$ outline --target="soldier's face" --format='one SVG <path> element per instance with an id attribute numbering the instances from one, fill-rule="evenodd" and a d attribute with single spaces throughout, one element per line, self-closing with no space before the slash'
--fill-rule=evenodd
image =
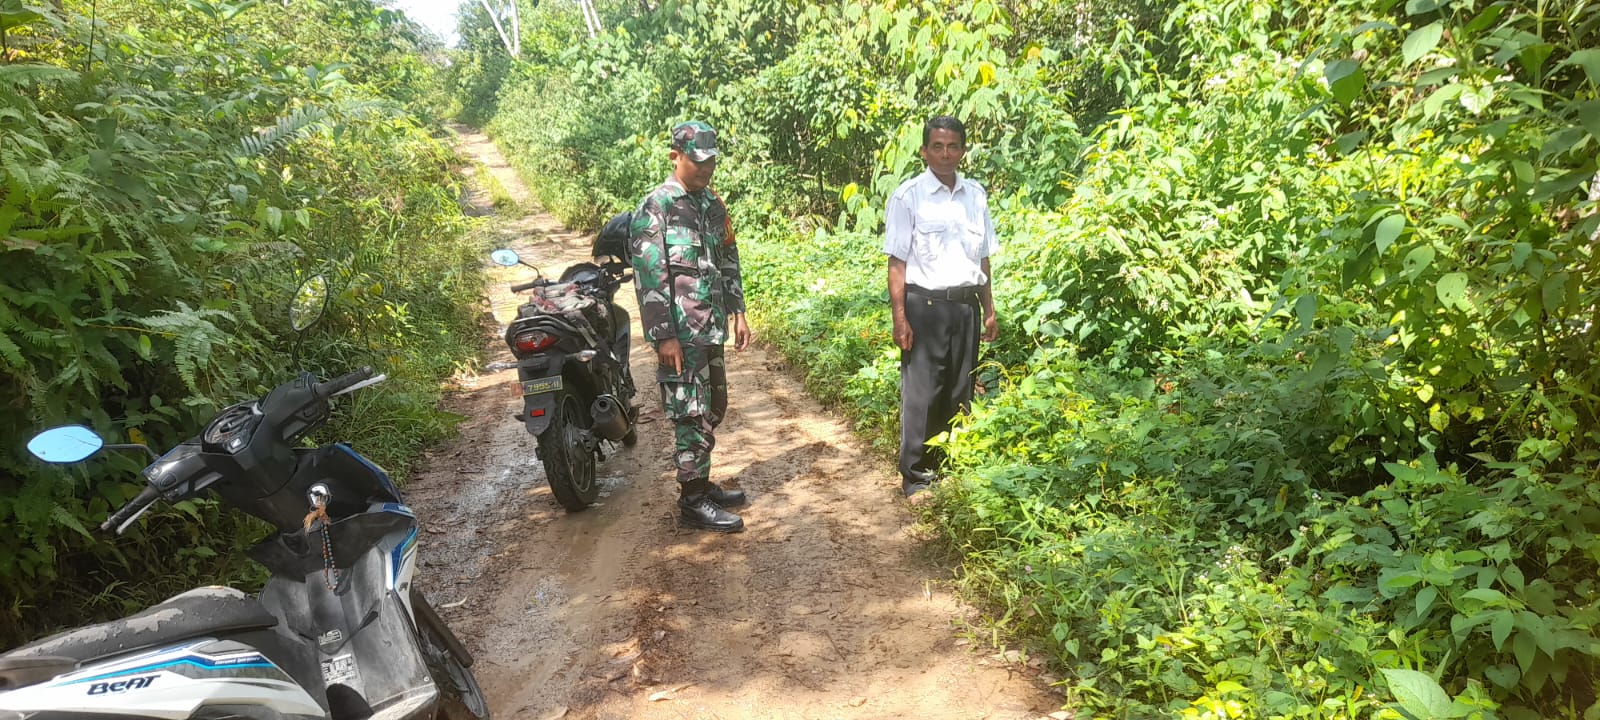
<path id="1" fill-rule="evenodd" d="M 964 154 L 965 148 L 960 135 L 952 129 L 934 129 L 929 134 L 928 141 L 921 149 L 921 155 L 926 164 L 938 176 L 947 177 L 955 173 Z"/>
<path id="2" fill-rule="evenodd" d="M 717 166 L 718 157 L 710 158 L 703 162 L 696 163 L 687 154 L 674 150 L 669 153 L 674 164 L 674 174 L 677 180 L 690 192 L 698 192 L 708 187 Z"/>

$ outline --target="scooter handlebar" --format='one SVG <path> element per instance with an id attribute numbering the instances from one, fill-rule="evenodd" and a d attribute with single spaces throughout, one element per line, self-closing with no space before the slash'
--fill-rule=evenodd
<path id="1" fill-rule="evenodd" d="M 140 494 L 119 509 L 100 525 L 101 531 L 113 531 L 120 534 L 124 525 L 131 519 L 142 513 L 145 509 L 159 497 L 159 493 L 153 485 L 147 485 Z"/>
<path id="2" fill-rule="evenodd" d="M 350 387 L 371 377 L 374 370 L 369 366 L 365 366 L 352 372 L 316 386 L 316 393 L 319 397 L 328 398 Z"/>

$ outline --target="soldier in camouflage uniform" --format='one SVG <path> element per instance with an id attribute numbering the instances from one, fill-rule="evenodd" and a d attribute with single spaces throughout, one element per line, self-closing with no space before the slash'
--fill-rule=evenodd
<path id="1" fill-rule="evenodd" d="M 633 219 L 631 255 L 645 337 L 655 346 L 659 362 L 657 377 L 665 414 L 674 423 L 676 475 L 680 485 L 680 525 L 726 533 L 743 530 L 743 520 L 726 509 L 745 503 L 743 491 L 723 489 L 710 481 L 710 454 L 715 444 L 714 431 L 727 409 L 727 385 L 722 345 L 731 337 L 741 351 L 752 339 L 746 321 L 738 252 L 725 204 L 708 186 L 718 161 L 717 132 L 704 122 L 688 121 L 673 128 L 671 143 L 672 175 L 646 197 Z"/>

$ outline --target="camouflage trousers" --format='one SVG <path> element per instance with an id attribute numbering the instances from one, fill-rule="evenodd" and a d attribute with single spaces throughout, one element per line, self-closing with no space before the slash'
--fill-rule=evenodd
<path id="1" fill-rule="evenodd" d="M 723 346 L 719 345 L 706 346 L 683 344 L 683 373 L 675 375 L 670 367 L 658 367 L 657 377 L 665 415 L 674 425 L 675 451 L 674 455 L 678 482 L 684 486 L 709 477 L 711 452 L 715 445 L 714 431 L 726 413 L 728 398 Z"/>

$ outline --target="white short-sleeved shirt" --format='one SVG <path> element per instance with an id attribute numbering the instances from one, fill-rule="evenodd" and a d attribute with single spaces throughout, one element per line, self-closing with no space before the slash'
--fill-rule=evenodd
<path id="1" fill-rule="evenodd" d="M 921 174 L 906 181 L 891 195 L 887 205 L 886 234 L 882 252 L 906 262 L 906 283 L 932 290 L 981 285 L 988 282 L 980 263 L 999 249 L 988 207 L 986 190 L 976 182 L 958 175 L 954 191 L 946 186 L 928 169 Z"/>

